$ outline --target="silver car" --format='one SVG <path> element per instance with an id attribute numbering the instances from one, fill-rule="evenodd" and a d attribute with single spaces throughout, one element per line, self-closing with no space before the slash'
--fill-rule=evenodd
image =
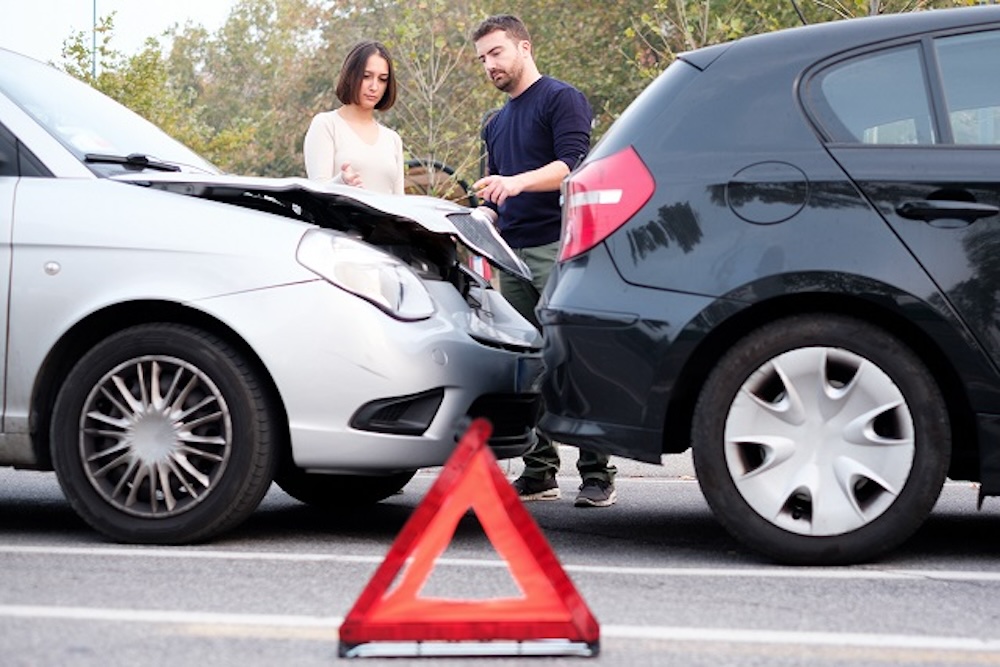
<path id="1" fill-rule="evenodd" d="M 499 459 L 519 455 L 531 446 L 539 408 L 540 337 L 534 328 L 461 260 L 469 253 L 485 256 L 498 268 L 526 278 L 529 272 L 488 225 L 482 225 L 462 206 L 429 197 L 377 195 L 355 188 L 299 180 L 228 176 L 132 112 L 54 68 L 0 48 L 0 324 L 7 335 L 1 345 L 0 465 L 55 471 L 72 507 L 94 528 L 117 541 L 167 544 L 203 541 L 235 526 L 253 512 L 273 481 L 302 502 L 335 508 L 381 500 L 402 488 L 418 468 L 445 463 L 467 418 L 485 416 L 494 425 L 490 444 Z"/>

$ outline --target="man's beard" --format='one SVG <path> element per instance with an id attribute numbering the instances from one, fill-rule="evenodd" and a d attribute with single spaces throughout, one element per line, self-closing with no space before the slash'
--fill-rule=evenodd
<path id="1" fill-rule="evenodd" d="M 499 79 L 491 78 L 495 86 L 500 90 L 504 92 L 508 92 L 512 89 L 516 87 L 523 74 L 523 66 L 519 66 L 516 62 L 510 71 L 502 72 L 506 76 Z"/>

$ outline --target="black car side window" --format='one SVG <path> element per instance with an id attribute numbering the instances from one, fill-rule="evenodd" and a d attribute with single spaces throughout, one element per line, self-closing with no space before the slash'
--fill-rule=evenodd
<path id="1" fill-rule="evenodd" d="M 1000 145 L 1000 74 L 996 71 L 1000 60 L 1000 32 L 992 31 L 940 38 L 935 43 L 939 65 L 942 76 L 949 121 L 955 144 L 967 145 Z"/>
<path id="2" fill-rule="evenodd" d="M 934 126 L 919 46 L 917 44 L 871 53 L 828 67 L 809 83 L 809 97 L 821 125 L 833 142 L 881 145 L 922 145 L 935 143 Z"/>

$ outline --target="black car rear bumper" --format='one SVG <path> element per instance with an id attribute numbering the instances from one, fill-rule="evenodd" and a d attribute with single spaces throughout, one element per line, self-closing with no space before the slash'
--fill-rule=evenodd
<path id="1" fill-rule="evenodd" d="M 709 298 L 636 286 L 623 282 L 603 247 L 594 249 L 585 256 L 556 266 L 536 313 L 543 328 L 543 357 L 545 366 L 541 386 L 545 409 L 538 428 L 556 441 L 642 461 L 659 463 L 664 449 L 663 435 L 668 400 L 678 373 L 691 348 L 682 332 L 713 301 Z M 610 312 L 603 304 L 614 304 L 618 309 Z"/>

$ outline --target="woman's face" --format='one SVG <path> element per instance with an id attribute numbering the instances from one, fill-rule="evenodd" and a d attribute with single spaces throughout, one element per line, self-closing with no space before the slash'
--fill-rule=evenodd
<path id="1" fill-rule="evenodd" d="M 389 78 L 389 65 L 385 58 L 376 53 L 368 57 L 366 64 L 358 96 L 358 102 L 361 107 L 370 110 L 374 109 L 385 93 Z"/>

